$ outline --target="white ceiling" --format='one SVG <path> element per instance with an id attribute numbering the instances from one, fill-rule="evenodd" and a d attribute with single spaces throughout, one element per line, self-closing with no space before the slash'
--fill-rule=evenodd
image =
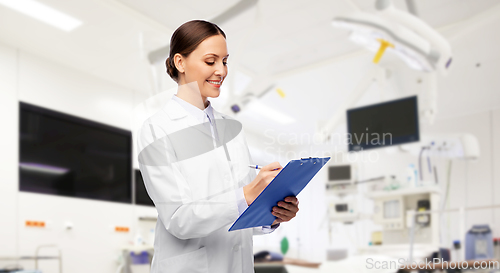
<path id="1" fill-rule="evenodd" d="M 156 0 L 117 0 L 121 3 L 138 11 L 146 16 L 151 18 L 173 30 L 186 21 L 193 18 L 201 18 L 208 19 L 213 18 L 229 8 L 238 2 L 238 0 L 213 0 L 209 1 L 189 0 L 178 1 L 174 0 L 164 0 L 160 1 Z"/>
<path id="2" fill-rule="evenodd" d="M 148 52 L 168 44 L 171 33 L 179 24 L 192 19 L 208 19 L 213 18 L 238 1 L 236 0 L 189 1 L 121 0 L 37 0 L 84 21 L 83 26 L 69 33 L 51 27 L 0 5 L 0 40 L 46 58 L 114 82 L 125 87 L 146 92 L 151 92 L 150 70 L 146 58 Z M 307 1 L 303 0 L 260 0 L 256 8 L 251 9 L 221 26 L 228 35 L 228 43 L 232 61 L 254 73 L 277 73 L 357 50 L 356 46 L 347 40 L 345 31 L 331 27 L 330 22 L 334 16 L 351 12 L 357 9 L 373 10 L 374 0 Z M 498 3 L 496 0 L 417 0 L 418 15 L 433 26 L 438 28 L 464 19 L 480 12 Z M 395 5 L 406 10 L 406 3 L 401 0 L 396 0 Z M 164 74 L 160 76 L 165 81 L 169 81 Z"/>
<path id="3" fill-rule="evenodd" d="M 237 0 L 187 0 L 183 1 L 165 0 L 37 0 L 77 18 L 84 22 L 82 26 L 69 33 L 54 28 L 0 5 L 0 40 L 23 50 L 107 80 L 127 88 L 151 94 L 153 87 L 150 65 L 147 60 L 148 53 L 167 44 L 174 29 L 183 22 L 194 19 L 205 19 L 210 20 L 237 2 Z M 295 71 L 312 64 L 359 51 L 358 47 L 346 39 L 348 34 L 344 30 L 331 27 L 332 17 L 360 10 L 374 11 L 374 0 L 286 0 L 260 0 L 256 6 L 220 26 L 227 33 L 230 56 L 230 69 L 239 69 L 255 76 L 283 74 L 288 71 Z M 419 17 L 437 29 L 451 25 L 471 17 L 498 4 L 498 0 L 417 0 L 416 4 Z M 269 95 L 262 98 L 284 112 L 294 116 L 293 106 L 305 103 L 317 103 L 314 99 L 323 97 L 323 90 L 308 89 L 310 78 L 303 77 L 278 83 L 287 87 L 287 96 L 299 98 L 288 106 Z M 334 107 L 346 94 L 329 94 L 325 99 L 334 103 L 319 102 L 318 112 L 332 113 Z M 163 87 L 173 86 L 172 82 L 160 67 L 159 80 Z M 394 0 L 395 6 L 406 11 L 406 1 Z M 300 99 L 301 92 L 307 92 L 312 101 L 308 102 Z M 303 116 L 295 113 L 294 117 L 300 122 Z M 337 87 L 342 91 L 353 87 Z M 314 128 L 314 123 L 305 125 Z M 333 75 L 340 79 L 343 75 Z M 329 77 L 327 73 L 321 77 Z"/>

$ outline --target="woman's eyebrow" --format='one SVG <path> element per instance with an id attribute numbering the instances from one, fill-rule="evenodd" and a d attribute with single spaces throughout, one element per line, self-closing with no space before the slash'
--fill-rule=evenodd
<path id="1" fill-rule="evenodd" d="M 217 54 L 213 53 L 208 53 L 203 56 L 208 56 L 213 55 L 211 56 L 219 57 Z M 229 54 L 228 54 L 223 58 L 228 58 L 229 56 Z"/>

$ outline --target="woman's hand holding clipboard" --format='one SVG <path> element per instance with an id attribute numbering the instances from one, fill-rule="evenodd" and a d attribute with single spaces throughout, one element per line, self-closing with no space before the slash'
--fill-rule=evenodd
<path id="1" fill-rule="evenodd" d="M 291 160 L 283 169 L 273 170 L 281 167 L 277 162 L 272 163 L 263 167 L 264 173 L 249 184 L 247 189 L 261 189 L 257 187 L 264 187 L 260 194 L 258 195 L 244 212 L 240 216 L 231 227 L 229 231 L 234 230 L 274 224 L 284 220 L 293 218 L 298 210 L 298 201 L 296 197 L 309 182 L 325 164 L 329 161 L 330 157 L 324 158 L 312 158 L 296 160 Z M 277 203 L 279 207 L 277 211 L 273 210 Z M 281 214 L 273 213 L 274 211 Z"/>
<path id="2" fill-rule="evenodd" d="M 254 181 L 248 185 L 244 187 L 244 192 L 247 203 L 249 206 L 253 202 L 282 169 L 282 167 L 279 162 L 274 162 L 265 166 L 253 165 L 248 166 L 254 169 L 260 169 L 259 173 Z M 290 196 L 277 203 L 278 204 L 271 209 L 273 209 L 272 214 L 278 218 L 271 225 L 279 224 L 277 223 L 287 222 L 294 218 L 299 210 L 298 205 L 298 199 L 294 196 Z"/>

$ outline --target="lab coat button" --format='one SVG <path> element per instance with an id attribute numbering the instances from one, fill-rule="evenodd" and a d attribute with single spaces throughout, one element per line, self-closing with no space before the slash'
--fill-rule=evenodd
<path id="1" fill-rule="evenodd" d="M 233 247 L 233 251 L 236 252 L 240 251 L 239 250 L 240 246 L 241 245 L 237 244 Z"/>

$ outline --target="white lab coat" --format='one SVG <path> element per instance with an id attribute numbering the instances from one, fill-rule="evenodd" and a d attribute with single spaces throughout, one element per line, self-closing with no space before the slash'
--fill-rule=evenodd
<path id="1" fill-rule="evenodd" d="M 255 177 L 255 171 L 247 167 L 252 164 L 245 138 L 241 132 L 226 145 L 226 150 L 221 146 L 203 154 L 178 161 L 181 152 L 169 138 L 173 133 L 200 123 L 173 100 L 169 100 L 162 109 L 145 121 L 138 135 L 139 166 L 149 195 L 155 204 L 158 214 L 154 246 L 154 254 L 151 273 L 190 273 L 194 272 L 207 273 L 226 273 L 253 272 L 253 248 L 252 235 L 265 233 L 261 227 L 227 232 L 231 225 L 239 216 L 235 190 L 251 182 Z M 149 161 L 141 157 L 141 153 L 147 146 L 150 154 L 157 153 L 161 155 L 150 157 Z M 216 122 L 231 118 L 214 110 Z"/>

